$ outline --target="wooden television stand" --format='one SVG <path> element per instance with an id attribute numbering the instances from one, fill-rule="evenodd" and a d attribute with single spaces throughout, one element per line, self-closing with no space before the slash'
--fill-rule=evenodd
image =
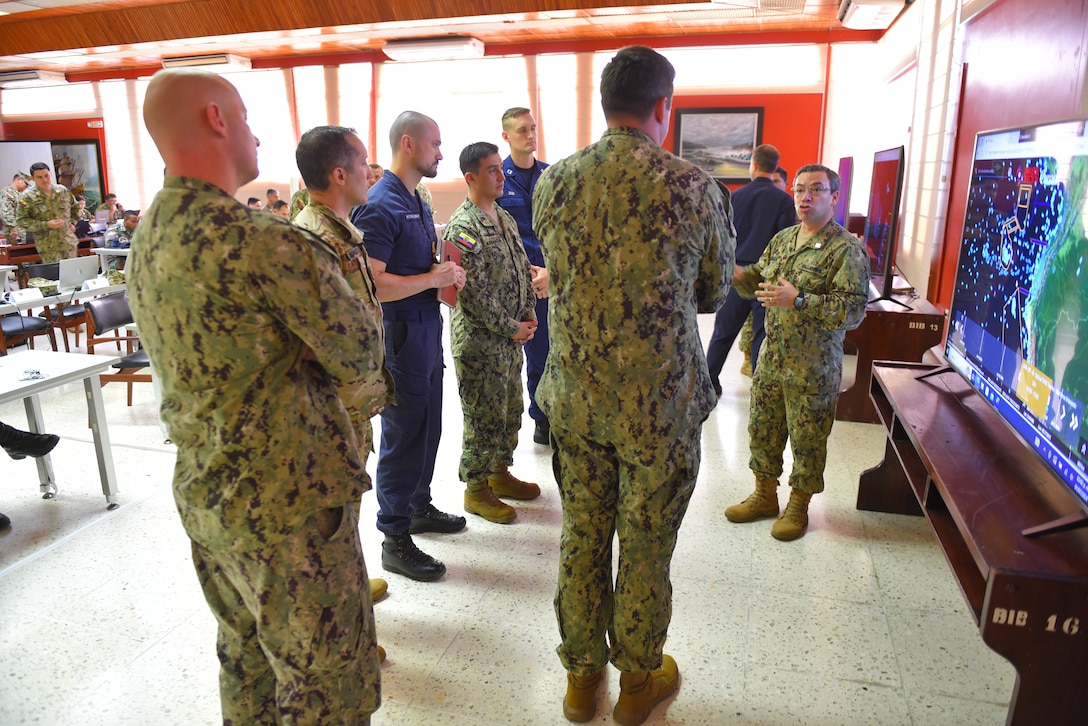
<path id="1" fill-rule="evenodd" d="M 953 370 L 918 381 L 938 366 L 919 363 L 874 362 L 870 388 L 873 402 L 888 435 L 883 463 L 860 475 L 857 509 L 906 514 L 924 514 L 938 539 L 987 646 L 1010 661 L 1018 673 L 1006 723 L 1010 726 L 1088 724 L 1088 689 L 1083 682 L 1088 669 L 1088 531 L 1081 529 L 1028 538 L 1021 530 L 1069 515 L 1078 505 L 1045 465 L 1016 436 L 993 409 Z"/>

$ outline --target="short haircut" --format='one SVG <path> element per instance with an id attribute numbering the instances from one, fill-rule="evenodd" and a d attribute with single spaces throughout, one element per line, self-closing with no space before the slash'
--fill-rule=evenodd
<path id="1" fill-rule="evenodd" d="M 494 154 L 498 154 L 498 146 L 489 142 L 475 142 L 465 147 L 462 151 L 459 158 L 460 169 L 463 174 L 473 173 L 478 175 L 482 160 Z"/>
<path id="2" fill-rule="evenodd" d="M 397 152 L 400 147 L 400 139 L 405 135 L 419 138 L 428 125 L 436 123 L 429 116 L 413 111 L 404 111 L 396 118 L 390 129 L 389 136 L 392 151 Z"/>
<path id="3" fill-rule="evenodd" d="M 827 175 L 830 187 L 832 193 L 839 191 L 840 187 L 840 180 L 839 176 L 836 172 L 825 166 L 818 164 L 808 164 L 797 170 L 797 177 L 805 173 L 818 173 L 822 172 Z"/>
<path id="4" fill-rule="evenodd" d="M 266 190 L 266 197 L 274 194 L 278 194 L 280 192 L 276 189 L 274 188 L 270 188 Z"/>
<path id="5" fill-rule="evenodd" d="M 789 177 L 789 171 L 780 166 L 775 169 L 775 174 L 782 178 L 783 182 L 788 181 Z"/>
<path id="6" fill-rule="evenodd" d="M 776 147 L 769 144 L 760 144 L 753 149 L 752 157 L 752 161 L 756 169 L 762 173 L 773 173 L 777 167 L 780 159 L 780 154 Z"/>
<path id="7" fill-rule="evenodd" d="M 20 172 L 16 172 L 13 177 L 11 181 L 16 181 L 22 179 L 25 181 L 24 175 Z"/>
<path id="8" fill-rule="evenodd" d="M 356 134 L 355 129 L 341 126 L 320 126 L 309 130 L 302 135 L 295 153 L 296 162 L 307 188 L 311 190 L 324 191 L 329 188 L 329 176 L 335 168 L 350 169 L 359 152 L 348 141 L 349 136 Z"/>
<path id="9" fill-rule="evenodd" d="M 123 218 L 136 217 L 140 217 L 140 210 L 123 210 Z"/>
<path id="10" fill-rule="evenodd" d="M 252 205 L 255 203 L 260 203 L 260 202 L 259 198 L 255 197 L 250 197 L 247 201 L 247 205 Z"/>
<path id="11" fill-rule="evenodd" d="M 644 46 L 627 46 L 619 50 L 606 66 L 602 73 L 600 87 L 602 107 L 606 118 L 617 115 L 628 115 L 640 120 L 648 119 L 659 99 L 666 98 L 671 107 L 675 69 L 667 59 L 652 49 Z"/>
<path id="12" fill-rule="evenodd" d="M 531 109 L 524 107 L 512 107 L 505 111 L 502 116 L 502 126 L 505 131 L 508 127 L 507 121 L 527 114 L 531 114 Z"/>
<path id="13" fill-rule="evenodd" d="M 380 164 L 376 163 L 370 163 L 369 166 L 372 170 L 376 170 L 374 171 L 380 170 L 384 171 L 384 170 Z"/>
<path id="14" fill-rule="evenodd" d="M 276 211 L 289 206 L 289 202 L 282 200 L 278 200 L 272 205 L 272 209 Z"/>
<path id="15" fill-rule="evenodd" d="M 42 170 L 49 171 L 49 167 L 47 164 L 40 162 L 35 162 L 30 167 L 30 174 L 32 175 L 36 172 Z"/>
<path id="16" fill-rule="evenodd" d="M 80 201 L 85 201 L 85 197 L 81 195 L 74 195 L 74 197 L 75 201 L 79 202 Z"/>
<path id="17" fill-rule="evenodd" d="M 105 198 L 104 201 L 116 200 L 117 196 L 116 194 L 112 193 L 108 193 Z"/>

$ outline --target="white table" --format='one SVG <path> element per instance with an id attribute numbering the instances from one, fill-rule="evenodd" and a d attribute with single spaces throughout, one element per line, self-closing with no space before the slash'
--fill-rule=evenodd
<path id="1" fill-rule="evenodd" d="M 98 374 L 108 369 L 117 361 L 117 357 L 35 350 L 29 350 L 0 357 L 0 404 L 23 399 L 30 431 L 34 433 L 46 433 L 39 396 L 44 391 L 66 384 L 82 380 L 84 384 L 102 489 L 107 501 L 107 510 L 116 509 L 119 505 L 116 499 L 117 485 L 100 383 Z M 47 455 L 36 459 L 43 498 L 50 499 L 58 492 L 49 455 Z M 20 380 L 28 370 L 41 372 L 45 378 L 33 380 Z"/>
<path id="2" fill-rule="evenodd" d="M 34 308 L 44 308 L 56 305 L 69 305 L 75 300 L 83 300 L 125 291 L 127 287 L 125 283 L 114 285 L 107 285 L 93 289 L 72 291 L 31 299 L 16 303 L 0 303 L 0 315 L 4 315 L 17 312 L 21 313 Z"/>
<path id="3" fill-rule="evenodd" d="M 92 247 L 91 251 L 100 256 L 100 269 L 104 275 L 108 264 L 108 257 L 128 257 L 132 248 L 118 248 Z"/>

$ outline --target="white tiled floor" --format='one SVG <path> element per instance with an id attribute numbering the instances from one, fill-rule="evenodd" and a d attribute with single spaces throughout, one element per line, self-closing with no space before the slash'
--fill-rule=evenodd
<path id="1" fill-rule="evenodd" d="M 837 422 L 831 438 L 826 492 L 813 500 L 810 534 L 795 543 L 781 544 L 769 536 L 770 521 L 735 526 L 724 519 L 722 509 L 746 496 L 752 484 L 747 468 L 748 380 L 736 375 L 740 357 L 727 361 L 723 398 L 704 428 L 703 468 L 673 561 L 674 617 L 666 650 L 675 656 L 683 676 L 678 695 L 649 724 L 956 724 L 1001 725 L 1015 681 L 1012 666 L 985 647 L 934 538 L 923 519 L 859 512 L 854 507 L 858 475 L 881 459 L 884 437 L 879 426 Z M 14 527 L 0 536 L 0 724 L 210 724 L 220 722 L 213 619 L 203 602 L 169 489 L 174 451 L 158 430 L 151 386 L 137 383 L 135 406 L 127 408 L 123 384 L 104 388 L 122 506 L 107 513 L 98 481 L 81 385 L 42 396 L 47 426 L 63 438 L 52 457 L 61 492 L 52 502 L 40 499 L 33 460 L 5 462 L 0 509 L 11 517 Z M 565 678 L 553 650 L 559 641 L 551 604 L 556 570 L 560 511 L 547 449 L 532 442 L 528 416 L 512 470 L 544 488 L 538 501 L 518 504 L 519 520 L 512 526 L 493 525 L 473 516 L 462 534 L 417 536 L 421 548 L 446 562 L 449 574 L 434 584 L 382 573 L 373 493 L 363 499 L 363 549 L 373 575 L 389 579 L 390 595 L 375 607 L 380 641 L 390 653 L 383 670 L 383 705 L 373 724 L 561 724 Z M 456 477 L 461 417 L 451 365 L 447 366 L 445 432 L 433 489 L 438 506 L 459 513 L 462 489 Z M 619 678 L 613 670 L 599 698 L 598 723 L 610 723 Z M 26 420 L 21 404 L 0 405 L 0 420 L 22 427 Z M 705 337 L 713 318 L 702 316 Z"/>

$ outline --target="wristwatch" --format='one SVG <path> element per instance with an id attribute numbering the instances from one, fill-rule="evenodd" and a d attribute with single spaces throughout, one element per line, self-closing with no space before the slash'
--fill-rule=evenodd
<path id="1" fill-rule="evenodd" d="M 801 292 L 800 291 L 793 302 L 793 306 L 796 310 L 800 310 L 804 308 L 806 303 L 805 293 Z"/>

